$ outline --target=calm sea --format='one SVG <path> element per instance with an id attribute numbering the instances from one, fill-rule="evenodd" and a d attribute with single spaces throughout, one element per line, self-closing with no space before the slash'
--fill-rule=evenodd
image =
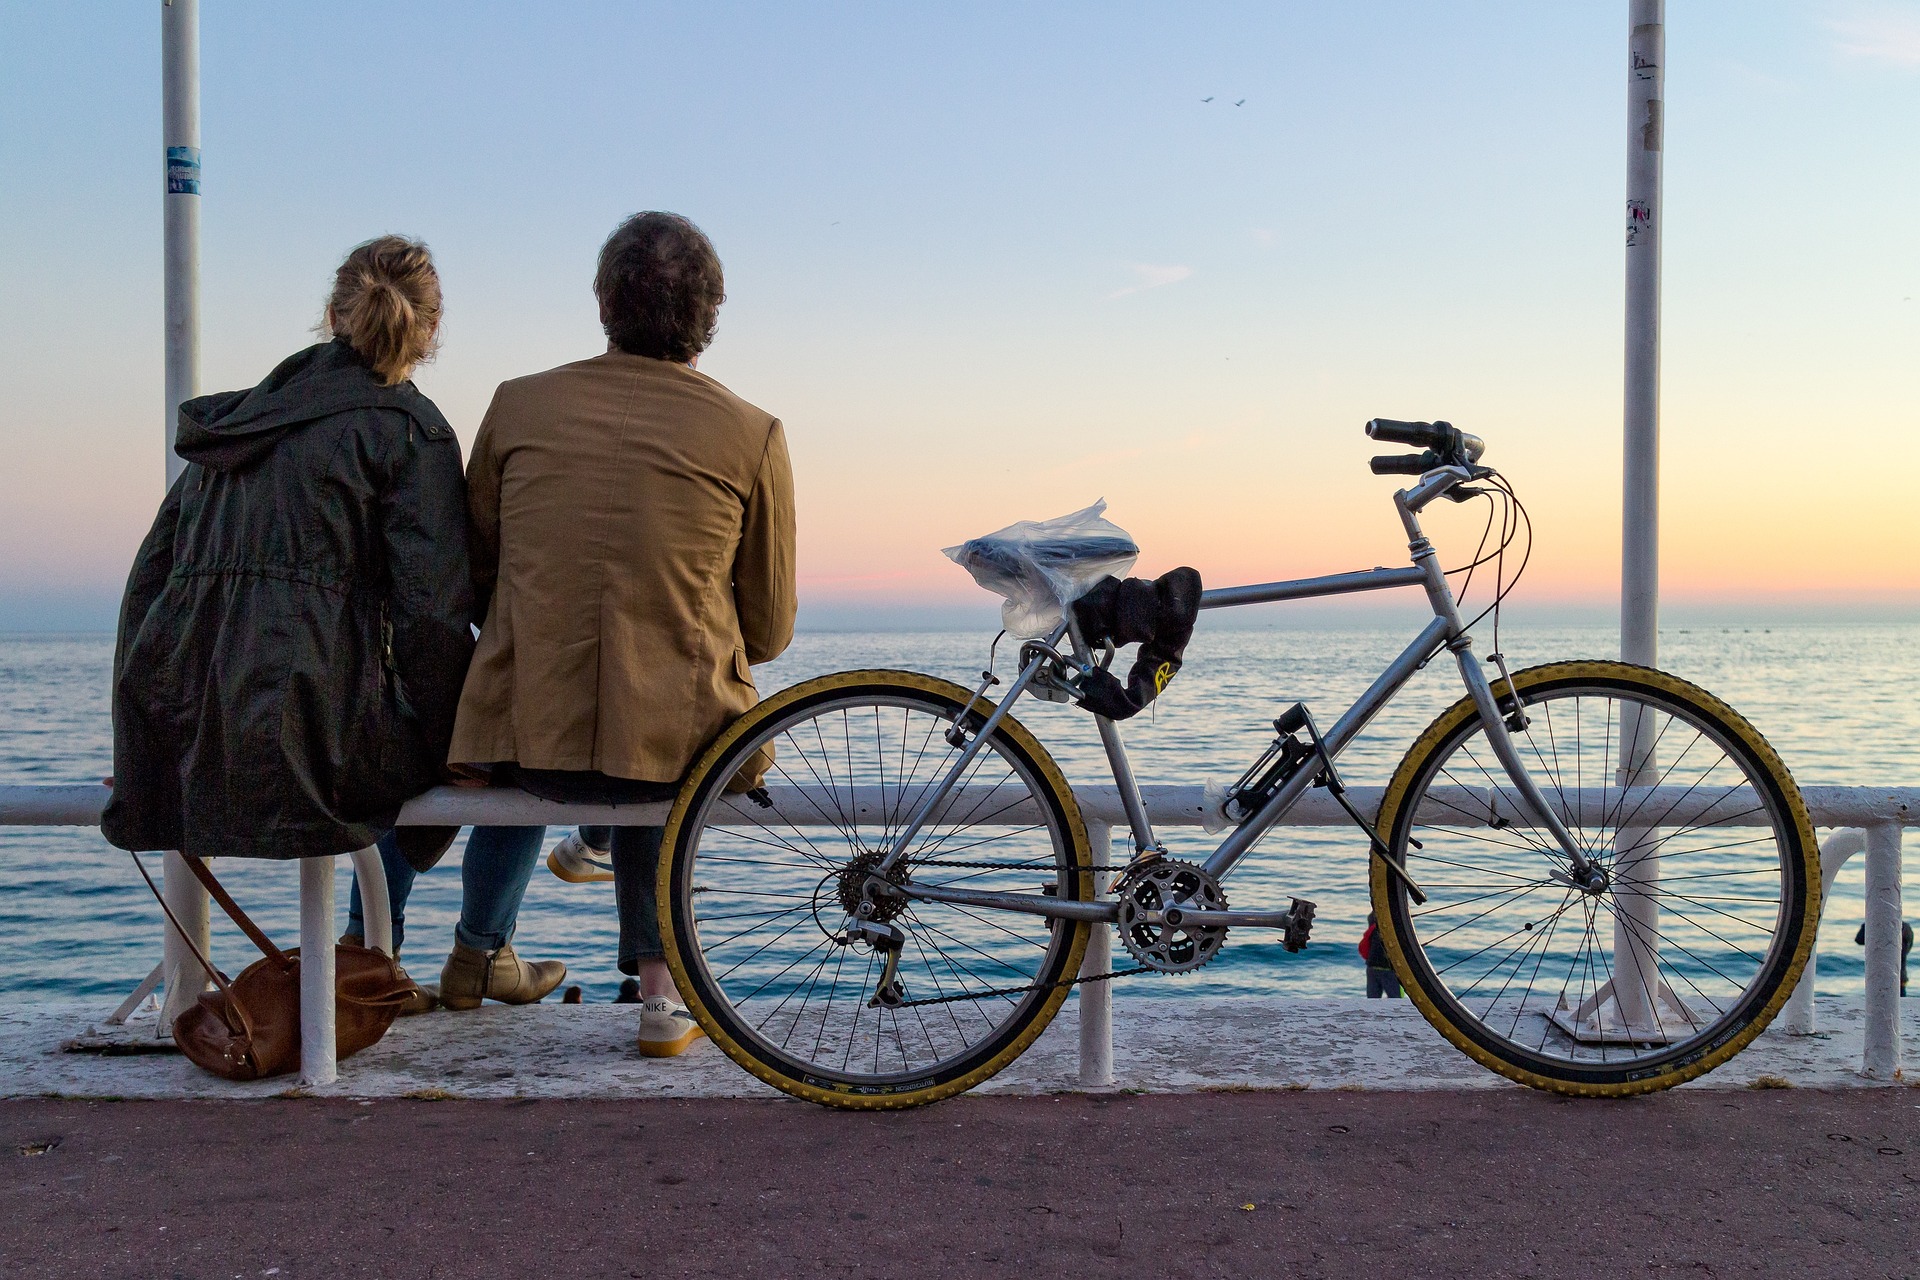
<path id="1" fill-rule="evenodd" d="M 1747 715 L 1771 740 L 1802 783 L 1920 785 L 1920 625 L 1670 627 L 1661 637 L 1662 665 L 1711 689 Z M 1124 729 L 1142 783 L 1231 781 L 1272 736 L 1268 722 L 1283 704 L 1303 698 L 1329 723 L 1401 647 L 1414 630 L 1228 630 L 1207 628 L 1202 621 L 1184 670 L 1156 706 Z M 116 1000 L 138 982 L 158 959 L 161 916 L 127 859 L 91 830 L 0 828 L 0 1001 L 82 997 Z M 1350 831 L 1281 828 L 1229 880 L 1234 905 L 1283 904 L 1293 894 L 1320 904 L 1313 943 L 1300 956 L 1232 944 L 1203 972 L 1179 979 L 1133 979 L 1126 997 L 1276 992 L 1298 995 L 1357 994 L 1365 985 L 1355 946 L 1367 913 L 1365 841 Z M 107 694 L 111 636 L 0 637 L 0 783 L 95 781 L 110 771 L 111 735 Z M 541 864 L 527 895 L 516 945 L 527 955 L 565 960 L 591 1000 L 611 999 L 618 982 L 611 885 L 565 885 Z M 903 667 L 971 683 L 984 663 L 989 633 L 810 633 L 758 675 L 766 693 L 817 674 L 858 667 Z M 1461 694 L 1456 675 L 1435 663 L 1370 729 L 1341 762 L 1350 782 L 1381 783 L 1426 721 Z M 409 907 L 407 961 L 424 981 L 436 976 L 459 910 L 458 849 L 418 883 Z M 1821 945 L 1820 991 L 1855 994 L 1861 990 L 1861 950 L 1852 943 L 1861 903 L 1861 865 L 1856 858 L 1836 887 Z M 297 939 L 297 875 L 289 864 L 223 864 L 220 874 L 269 931 L 290 943 Z M 1077 783 L 1107 780 L 1090 719 L 1070 708 L 1023 702 L 1021 714 Z M 1563 658 L 1616 656 L 1617 642 L 1610 628 L 1504 628 L 1502 632 L 1512 667 Z M 231 972 L 253 959 L 245 940 L 216 924 L 215 959 Z M 1197 827 L 1162 832 L 1174 856 L 1201 857 L 1211 845 Z"/>

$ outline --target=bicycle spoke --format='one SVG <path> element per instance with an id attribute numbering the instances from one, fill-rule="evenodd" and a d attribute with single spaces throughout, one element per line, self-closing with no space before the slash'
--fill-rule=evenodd
<path id="1" fill-rule="evenodd" d="M 919 883 L 1032 894 L 1043 884 L 1066 896 L 1079 895 L 1065 826 L 1044 782 L 996 733 L 981 742 L 957 777 L 944 733 L 957 709 L 914 697 L 866 699 L 851 695 L 769 724 L 757 739 L 743 738 L 729 749 L 745 761 L 760 743 L 771 745 L 773 760 L 765 775 L 779 795 L 771 811 L 720 795 L 692 823 L 691 879 L 701 891 L 692 901 L 708 1008 L 737 1015 L 734 1034 L 780 1056 L 787 1074 L 873 1080 L 913 1077 L 959 1061 L 1029 1017 L 1063 967 L 1066 945 L 1089 926 L 979 906 L 886 899 L 874 919 L 892 922 L 904 939 L 896 969 L 907 1003 L 872 1005 L 884 955 L 852 924 L 864 883 L 937 791 L 943 796 L 905 846 L 901 872 Z"/>
<path id="2" fill-rule="evenodd" d="M 1739 1014 L 1758 985 L 1780 970 L 1781 927 L 1791 907 L 1783 817 L 1771 806 L 1763 768 L 1690 702 L 1605 687 L 1522 693 L 1529 724 L 1512 736 L 1543 794 L 1560 810 L 1575 841 L 1609 876 L 1596 897 L 1541 875 L 1539 858 L 1559 859 L 1536 840 L 1503 769 L 1495 765 L 1476 716 L 1431 750 L 1431 760 L 1401 804 L 1396 849 L 1430 898 L 1418 908 L 1387 882 L 1415 974 L 1451 1021 L 1476 1025 L 1533 1070 L 1632 1069 L 1676 1060 Z M 1735 823 L 1764 828 L 1743 834 Z"/>

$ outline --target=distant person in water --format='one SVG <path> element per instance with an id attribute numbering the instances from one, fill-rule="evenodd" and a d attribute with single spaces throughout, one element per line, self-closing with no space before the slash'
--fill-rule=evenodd
<path id="1" fill-rule="evenodd" d="M 289 357 L 255 388 L 199 397 L 181 405 L 175 449 L 188 465 L 167 496 L 130 574 L 120 618 L 113 676 L 114 790 L 101 824 L 109 841 L 128 850 L 178 850 L 189 856 L 288 859 L 340 854 L 380 842 L 390 867 L 436 858 L 452 833 L 412 831 L 404 843 L 391 833 L 402 802 L 440 780 L 473 641 L 465 492 L 458 441 L 438 409 L 408 379 L 435 348 L 442 303 L 439 279 L 425 245 L 389 235 L 355 248 L 338 270 L 324 315 L 329 340 Z M 414 1012 L 432 1003 L 419 992 Z"/>
<path id="2" fill-rule="evenodd" d="M 1403 993 L 1398 977 L 1394 971 L 1383 941 L 1379 934 L 1376 913 L 1369 911 L 1367 925 L 1358 945 L 1359 954 L 1365 963 L 1367 983 L 1366 998 L 1401 998 Z"/>
<path id="3" fill-rule="evenodd" d="M 684 217 L 649 211 L 623 221 L 601 250 L 593 287 L 609 345 L 603 354 L 501 385 L 474 442 L 467 473 L 476 583 L 486 616 L 459 708 L 450 759 L 554 801 L 628 805 L 670 799 L 700 750 L 758 699 L 749 666 L 778 657 L 791 639 L 796 606 L 794 485 L 781 423 L 694 368 L 713 337 L 724 292 L 721 264 L 707 237 Z M 619 969 L 637 978 L 643 1003 L 638 1048 L 653 1057 L 678 1054 L 698 1030 L 677 1001 L 656 918 L 654 888 L 663 831 L 658 825 L 584 832 L 605 844 L 619 914 Z M 484 828 L 473 835 L 531 870 L 540 856 L 544 827 Z M 443 974 L 442 992 L 486 992 L 489 955 L 462 943 Z"/>

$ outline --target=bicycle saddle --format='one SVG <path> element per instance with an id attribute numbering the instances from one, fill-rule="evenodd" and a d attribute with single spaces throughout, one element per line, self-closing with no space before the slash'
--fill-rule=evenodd
<path id="1" fill-rule="evenodd" d="M 1023 638 L 1045 635 L 1061 621 L 1063 607 L 1082 597 L 1104 576 L 1129 570 L 1138 554 L 1138 546 L 1124 530 L 1103 518 L 1104 501 L 1074 513 L 1046 521 L 1023 521 L 943 550 L 945 554 L 965 568 L 979 585 L 1003 597 L 1002 620 L 1008 631 Z"/>
<path id="2" fill-rule="evenodd" d="M 960 547 L 957 560 L 969 570 L 984 570 L 1024 580 L 1049 569 L 1072 576 L 1072 569 L 1087 563 L 1137 555 L 1139 548 L 1129 538 L 1106 535 L 1070 536 L 1044 540 L 1020 541 L 990 535 L 969 540 Z"/>

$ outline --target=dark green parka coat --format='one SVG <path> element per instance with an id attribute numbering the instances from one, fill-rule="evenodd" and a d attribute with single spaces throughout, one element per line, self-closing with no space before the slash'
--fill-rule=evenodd
<path id="1" fill-rule="evenodd" d="M 190 464 L 168 495 L 132 569 L 120 617 L 114 669 L 114 791 L 101 826 L 118 848 L 283 859 L 347 852 L 374 843 L 405 801 L 439 779 L 473 642 L 465 492 L 458 441 L 437 408 L 410 383 L 386 387 L 349 345 L 336 339 L 288 358 L 254 389 L 201 397 L 182 405 L 175 451 Z"/>

